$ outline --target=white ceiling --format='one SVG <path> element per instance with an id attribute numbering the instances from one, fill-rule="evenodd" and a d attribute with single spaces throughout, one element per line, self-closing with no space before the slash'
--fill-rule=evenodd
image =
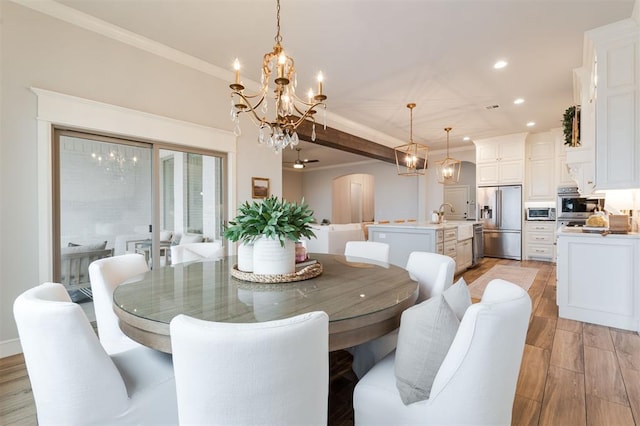
<path id="1" fill-rule="evenodd" d="M 631 17 L 633 0 L 328 0 L 281 0 L 281 31 L 284 49 L 297 61 L 299 92 L 306 93 L 308 87 L 315 87 L 315 75 L 320 69 L 325 76 L 324 91 L 328 96 L 327 105 L 331 114 L 373 129 L 401 141 L 407 141 L 409 136 L 409 102 L 415 102 L 413 132 L 414 140 L 435 149 L 443 149 L 446 141 L 445 127 L 451 126 L 451 149 L 471 144 L 461 140 L 465 136 L 477 139 L 512 133 L 544 131 L 561 125 L 563 111 L 573 103 L 573 69 L 582 65 L 583 31 Z M 231 71 L 234 58 L 238 57 L 243 65 L 243 79 L 258 81 L 262 56 L 273 48 L 275 31 L 275 0 L 59 0 L 63 4 Z M 498 58 L 509 62 L 502 71 L 491 68 Z M 321 156 L 305 146 L 300 157 Z M 287 149 L 283 161 L 294 161 L 297 153 Z M 513 100 L 519 97 L 526 99 L 522 105 L 514 105 Z M 531 128 L 525 126 L 530 120 L 537 124 Z M 487 111 L 489 105 L 500 105 Z"/>

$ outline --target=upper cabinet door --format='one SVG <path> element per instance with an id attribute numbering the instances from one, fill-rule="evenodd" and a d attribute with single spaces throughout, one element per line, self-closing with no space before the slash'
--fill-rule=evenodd
<path id="1" fill-rule="evenodd" d="M 635 188 L 640 186 L 640 116 L 639 112 L 640 94 L 639 74 L 640 48 L 640 34 L 637 25 L 627 29 L 627 35 L 596 44 L 597 66 L 598 79 L 596 109 L 596 181 L 597 189 L 616 189 Z"/>

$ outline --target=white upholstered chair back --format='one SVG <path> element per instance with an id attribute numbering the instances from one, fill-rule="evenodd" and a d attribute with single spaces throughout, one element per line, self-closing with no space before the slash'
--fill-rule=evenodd
<path id="1" fill-rule="evenodd" d="M 110 354 L 141 346 L 129 338 L 119 329 L 118 319 L 113 310 L 113 293 L 116 287 L 126 281 L 150 270 L 144 256 L 140 254 L 125 254 L 95 261 L 90 264 L 89 272 L 99 337 L 104 349 Z"/>
<path id="2" fill-rule="evenodd" d="M 354 393 L 355 425 L 418 424 L 456 425 L 461 424 L 488 425 L 511 425 L 512 410 L 531 309 L 531 298 L 521 287 L 497 278 L 489 283 L 480 302 L 469 307 L 465 313 L 453 342 L 435 377 L 429 399 L 404 406 L 397 389 L 394 371 L 395 351 L 372 368 L 357 384 Z"/>
<path id="3" fill-rule="evenodd" d="M 38 425 L 128 424 L 157 424 L 161 421 L 171 424 L 177 423 L 177 406 L 170 357 L 146 348 L 140 348 L 109 356 L 103 348 L 82 308 L 71 301 L 62 284 L 44 283 L 21 294 L 14 302 L 14 313 L 37 411 Z"/>
<path id="4" fill-rule="evenodd" d="M 389 245 L 385 243 L 369 241 L 347 241 L 345 247 L 345 256 L 365 258 L 380 262 L 387 263 L 389 262 Z"/>
<path id="5" fill-rule="evenodd" d="M 406 268 L 412 280 L 418 281 L 419 287 L 419 294 L 416 303 L 419 303 L 432 297 L 441 294 L 452 285 L 455 271 L 455 261 L 450 257 L 434 253 L 416 251 L 410 254 Z M 395 349 L 398 337 L 397 329 L 379 338 L 348 349 L 353 356 L 352 368 L 357 377 L 361 378 L 371 367 Z"/>
<path id="6" fill-rule="evenodd" d="M 89 424 L 114 416 L 127 408 L 127 392 L 123 381 L 115 365 L 102 347 L 81 307 L 71 301 L 64 287 L 60 284 L 46 283 L 26 291 L 16 299 L 14 305 L 14 314 L 36 405 L 39 424 Z"/>
<path id="7" fill-rule="evenodd" d="M 416 304 L 442 293 L 453 284 L 455 269 L 455 262 L 451 257 L 435 253 L 414 251 L 410 255 L 406 267 L 411 279 L 419 282 L 419 295 Z"/>
<path id="8" fill-rule="evenodd" d="M 224 253 L 222 243 L 218 241 L 214 242 L 190 243 L 171 246 L 171 264 L 177 264 L 187 262 L 216 259 L 223 257 Z"/>
<path id="9" fill-rule="evenodd" d="M 177 316 L 171 321 L 170 328 L 178 401 L 178 409 L 180 424 L 254 425 L 259 424 L 288 425 L 326 425 L 328 404 L 328 315 L 323 312 L 312 312 L 281 320 L 246 324 L 209 322 L 182 315 Z"/>

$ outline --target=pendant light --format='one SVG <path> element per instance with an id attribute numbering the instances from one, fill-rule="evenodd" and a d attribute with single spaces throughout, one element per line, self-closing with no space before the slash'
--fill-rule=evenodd
<path id="1" fill-rule="evenodd" d="M 458 184 L 461 167 L 461 161 L 449 157 L 449 134 L 452 129 L 451 127 L 447 127 L 444 129 L 447 133 L 447 144 L 446 157 L 443 161 L 436 162 L 436 169 L 438 182 L 444 184 Z"/>
<path id="2" fill-rule="evenodd" d="M 398 175 L 405 176 L 415 176 L 424 175 L 426 171 L 428 158 L 428 147 L 424 145 L 413 142 L 413 110 L 417 105 L 414 103 L 410 103 L 406 105 L 410 112 L 410 134 L 409 143 L 394 148 L 396 162 Z"/>

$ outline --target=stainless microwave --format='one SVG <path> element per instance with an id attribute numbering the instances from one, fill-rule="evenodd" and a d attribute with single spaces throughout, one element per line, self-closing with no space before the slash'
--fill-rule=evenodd
<path id="1" fill-rule="evenodd" d="M 601 195 L 595 195 L 587 197 L 582 196 L 575 187 L 558 187 L 558 204 L 557 206 L 559 219 L 586 219 L 595 212 L 604 210 L 605 204 L 605 198 Z"/>
<path id="2" fill-rule="evenodd" d="M 556 221 L 556 208 L 550 207 L 528 207 L 525 211 L 526 216 L 526 220 L 531 221 Z"/>

